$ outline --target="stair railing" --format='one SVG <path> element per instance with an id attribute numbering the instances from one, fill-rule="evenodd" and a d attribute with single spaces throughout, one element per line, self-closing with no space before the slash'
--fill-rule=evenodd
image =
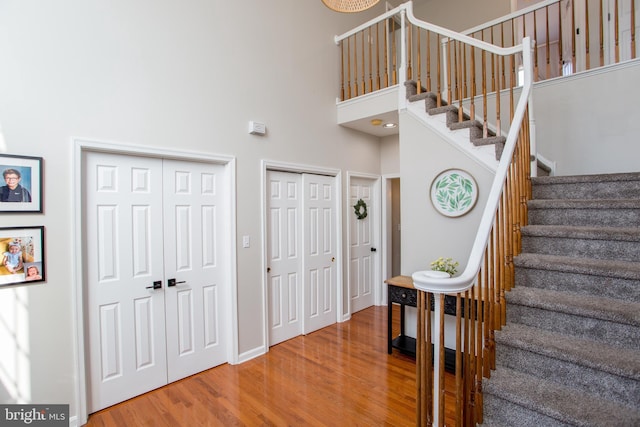
<path id="1" fill-rule="evenodd" d="M 531 194 L 530 179 L 535 149 L 531 137 L 533 126 L 530 109 L 533 75 L 532 42 L 527 36 L 516 46 L 504 48 L 418 20 L 414 15 L 410 1 L 336 38 L 336 43 L 341 46 L 341 99 L 345 100 L 393 87 L 404 89 L 405 80 L 414 80 L 417 94 L 425 91 L 435 96 L 437 108 L 456 102 L 460 122 L 475 118 L 475 110 L 482 110 L 483 133 L 486 137 L 491 131 L 489 121 L 498 133 L 502 130 L 500 105 L 506 91 L 510 108 L 505 145 L 465 269 L 459 277 L 437 278 L 419 272 L 413 275 L 414 285 L 418 290 L 418 324 L 416 349 L 417 425 L 444 425 L 444 323 L 444 294 L 456 295 L 456 350 L 455 425 L 474 425 L 482 421 L 482 379 L 489 376 L 495 365 L 494 331 L 505 324 L 505 294 L 513 285 L 513 257 L 520 252 L 520 228 L 527 223 L 526 203 Z M 517 83 L 516 66 L 523 74 L 522 87 L 516 104 L 513 90 Z M 434 332 L 439 336 L 432 341 L 431 298 L 435 299 Z M 404 90 L 399 90 L 399 108 L 406 107 Z M 476 97 L 481 105 L 476 107 Z"/>

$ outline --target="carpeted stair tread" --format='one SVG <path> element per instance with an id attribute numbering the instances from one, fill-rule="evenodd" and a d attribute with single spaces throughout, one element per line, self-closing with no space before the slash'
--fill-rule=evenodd
<path id="1" fill-rule="evenodd" d="M 532 183 L 536 185 L 569 184 L 574 183 L 595 183 L 629 181 L 640 181 L 640 172 L 632 172 L 630 173 L 593 174 L 583 175 L 551 176 L 532 177 Z"/>
<path id="2" fill-rule="evenodd" d="M 514 258 L 514 264 L 518 267 L 537 269 L 542 269 L 598 276 L 603 276 L 634 280 L 640 280 L 640 263 L 623 261 L 598 259 L 578 258 L 566 256 L 523 253 Z"/>
<path id="3" fill-rule="evenodd" d="M 508 303 L 515 304 L 586 317 L 633 326 L 640 327 L 640 303 L 620 299 L 606 298 L 596 296 L 529 287 L 515 287 L 507 296 Z"/>
<path id="4" fill-rule="evenodd" d="M 467 129 L 471 127 L 477 126 L 479 122 L 472 120 L 468 120 L 468 119 L 461 122 L 457 121 L 447 125 L 452 130 L 456 130 Z"/>
<path id="5" fill-rule="evenodd" d="M 511 323 L 496 333 L 496 342 L 503 346 L 518 348 L 537 354 L 597 370 L 638 381 L 640 377 L 640 351 L 624 348 L 610 347 L 596 341 L 578 338 L 558 333 L 516 323 Z"/>
<path id="6" fill-rule="evenodd" d="M 490 378 L 483 387 L 485 395 L 492 394 L 506 401 L 512 402 L 522 407 L 545 414 L 549 417 L 570 425 L 583 426 L 603 427 L 636 426 L 640 425 L 640 410 L 610 402 L 594 396 L 565 387 L 543 378 L 534 377 L 505 367 L 492 372 Z M 523 425 L 518 413 L 513 415 L 513 426 Z M 488 419 L 484 425 L 493 425 Z"/>
<path id="7" fill-rule="evenodd" d="M 502 136 L 487 136 L 489 137 L 479 138 L 471 138 L 471 142 L 476 146 L 480 146 L 494 144 L 504 144 L 506 141 L 506 137 Z"/>
<path id="8" fill-rule="evenodd" d="M 534 199 L 528 201 L 528 205 L 529 209 L 640 209 L 640 199 Z"/>
<path id="9" fill-rule="evenodd" d="M 548 225 L 529 225 L 521 228 L 523 236 L 547 237 L 581 239 L 606 240 L 623 241 L 640 242 L 640 227 L 602 227 L 580 226 Z"/>
<path id="10" fill-rule="evenodd" d="M 436 115 L 446 113 L 450 111 L 454 111 L 457 112 L 457 107 L 453 105 L 449 105 L 443 104 L 444 105 L 440 107 L 430 108 L 426 112 L 430 115 Z"/>

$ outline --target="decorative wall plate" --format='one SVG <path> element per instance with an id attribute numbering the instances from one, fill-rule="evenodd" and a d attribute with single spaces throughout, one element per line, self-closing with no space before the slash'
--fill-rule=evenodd
<path id="1" fill-rule="evenodd" d="M 470 211 L 474 206 L 477 200 L 478 191 L 476 182 L 472 176 L 463 170 L 455 169 L 450 169 L 442 172 L 434 179 L 431 185 L 430 193 L 431 201 L 436 210 L 443 215 L 450 217 L 458 217 L 463 215 Z"/>

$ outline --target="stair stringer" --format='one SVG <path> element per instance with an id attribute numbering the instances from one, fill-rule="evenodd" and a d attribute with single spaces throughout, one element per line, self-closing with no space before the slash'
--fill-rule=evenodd
<path id="1" fill-rule="evenodd" d="M 457 149 L 482 166 L 493 173 L 496 172 L 499 162 L 495 157 L 495 148 L 493 144 L 487 145 L 476 146 L 470 142 L 468 129 L 461 129 L 453 130 L 448 127 L 446 123 L 446 114 L 429 115 L 425 110 L 423 102 L 407 102 L 406 112 L 437 133 L 444 141 Z"/>

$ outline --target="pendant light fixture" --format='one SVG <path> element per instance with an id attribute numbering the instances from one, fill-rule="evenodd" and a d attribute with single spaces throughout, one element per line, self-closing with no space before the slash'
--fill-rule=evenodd
<path id="1" fill-rule="evenodd" d="M 363 11 L 372 7 L 380 1 L 378 0 L 322 0 L 325 5 L 329 8 L 335 11 L 340 12 L 351 13 Z"/>

